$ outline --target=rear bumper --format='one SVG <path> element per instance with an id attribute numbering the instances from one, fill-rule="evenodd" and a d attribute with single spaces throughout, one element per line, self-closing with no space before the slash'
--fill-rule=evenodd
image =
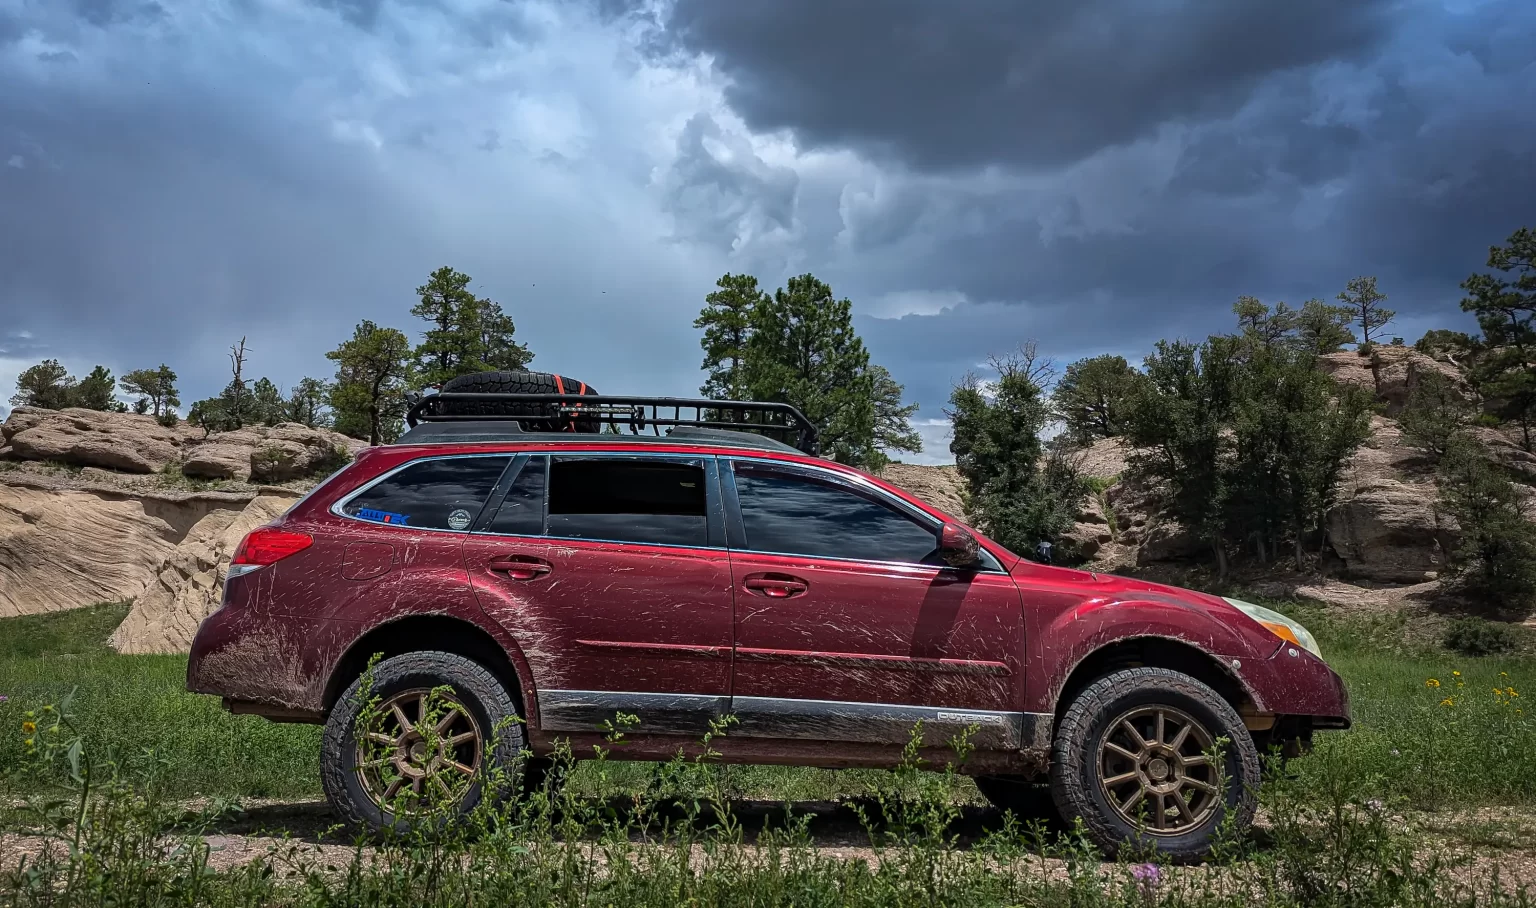
<path id="1" fill-rule="evenodd" d="M 315 721 L 323 714 L 327 641 L 331 636 L 326 621 L 261 614 L 237 604 L 239 599 L 231 595 L 229 603 L 204 619 L 193 639 L 187 667 L 186 688 L 189 692 L 221 697 L 232 711 L 282 717 L 289 721 Z"/>

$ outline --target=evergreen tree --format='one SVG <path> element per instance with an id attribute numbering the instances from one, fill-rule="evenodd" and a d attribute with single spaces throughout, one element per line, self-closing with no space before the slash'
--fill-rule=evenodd
<path id="1" fill-rule="evenodd" d="M 74 385 L 71 395 L 71 405 L 87 409 L 111 412 L 127 412 L 127 407 L 115 397 L 116 381 L 110 370 L 98 364 L 88 376 Z"/>
<path id="2" fill-rule="evenodd" d="M 1352 319 L 1361 325 L 1361 337 L 1359 345 L 1362 349 L 1369 350 L 1373 343 L 1372 334 L 1390 323 L 1395 316 L 1395 312 L 1379 305 L 1388 298 L 1378 290 L 1376 278 L 1372 276 L 1360 276 L 1350 280 L 1345 290 L 1336 297 L 1352 314 Z"/>
<path id="3" fill-rule="evenodd" d="M 1305 302 L 1295 318 L 1296 337 L 1294 342 L 1301 350 L 1316 355 L 1322 355 L 1338 352 L 1343 345 L 1355 343 L 1355 336 L 1349 327 L 1354 317 L 1353 310 L 1340 306 L 1331 305 L 1320 299 L 1312 299 Z"/>
<path id="4" fill-rule="evenodd" d="M 176 386 L 177 374 L 166 365 L 162 364 L 156 369 L 144 369 L 131 371 L 123 376 L 119 383 L 124 392 L 139 399 L 145 405 L 141 411 L 159 418 L 174 414 L 175 410 L 181 403 Z"/>
<path id="5" fill-rule="evenodd" d="M 254 382 L 251 390 L 250 421 L 267 426 L 274 426 L 286 420 L 286 402 L 279 388 L 265 376 Z"/>
<path id="6" fill-rule="evenodd" d="M 1274 346 L 1287 338 L 1297 325 L 1298 313 L 1291 309 L 1283 302 L 1277 303 L 1273 310 L 1253 296 L 1242 296 L 1233 307 L 1233 312 L 1237 315 L 1241 333 L 1263 347 Z"/>
<path id="7" fill-rule="evenodd" d="M 1531 425 L 1536 415 L 1536 233 L 1525 227 L 1512 234 L 1505 247 L 1491 246 L 1487 265 L 1505 275 L 1474 274 L 1460 285 L 1469 295 L 1461 301 L 1462 310 L 1474 313 L 1483 331 L 1485 351 L 1477 359 L 1470 376 L 1482 395 L 1495 401 L 1494 414 L 1521 425 L 1524 449 L 1533 450 Z"/>
<path id="8" fill-rule="evenodd" d="M 17 393 L 9 400 L 13 406 L 26 406 L 58 410 L 72 406 L 75 380 L 57 360 L 49 359 L 26 369 L 19 376 L 16 383 Z"/>
<path id="9" fill-rule="evenodd" d="M 1216 336 L 1199 345 L 1183 341 L 1159 341 L 1145 365 L 1146 380 L 1138 384 L 1127 422 L 1126 440 L 1138 450 L 1130 457 L 1130 468 L 1167 489 L 1170 508 L 1183 525 L 1211 548 L 1221 577 L 1227 573 L 1229 497 L 1234 493 L 1235 438 L 1228 428 L 1238 401 L 1241 343 L 1236 337 Z"/>
<path id="10" fill-rule="evenodd" d="M 411 377 L 410 364 L 411 351 L 408 338 L 398 330 L 380 327 L 366 319 L 355 328 L 354 336 L 325 355 L 337 364 L 336 378 L 330 389 L 329 400 L 336 430 L 358 438 L 367 438 L 372 446 L 391 441 L 399 435 L 404 414 L 408 408 L 405 394 Z"/>
<path id="11" fill-rule="evenodd" d="M 746 384 L 751 400 L 785 402 L 798 407 L 819 429 L 822 453 L 838 462 L 877 469 L 884 459 L 877 446 L 873 380 L 867 351 L 852 325 L 851 301 L 835 299 L 829 286 L 809 274 L 792 278 L 770 298 L 760 299 L 754 308 L 746 358 L 747 366 Z"/>
<path id="12" fill-rule="evenodd" d="M 1053 398 L 1057 412 L 1065 423 L 1067 435 L 1077 444 L 1086 445 L 1099 438 L 1115 437 L 1123 433 L 1127 400 L 1140 376 L 1122 356 L 1103 355 L 1071 363 L 1053 390 Z"/>
<path id="13" fill-rule="evenodd" d="M 1040 378 L 1046 367 L 1036 359 L 1032 345 L 1019 354 L 990 361 L 999 378 L 985 385 L 970 376 L 952 391 L 948 413 L 952 423 L 951 451 L 967 492 L 969 510 L 985 532 L 1016 553 L 1030 553 L 1041 541 L 1054 541 L 1069 527 L 1088 488 L 1065 458 L 1048 458 L 1044 469 L 1039 469 L 1046 450 L 1040 435 L 1052 417 Z"/>
<path id="14" fill-rule="evenodd" d="M 419 380 L 429 386 L 437 386 L 454 377 L 477 372 L 499 370 L 519 371 L 527 368 L 534 356 L 527 348 L 515 340 L 515 325 L 498 304 L 488 299 L 477 298 L 468 288 L 472 278 L 447 266 L 433 271 L 427 282 L 415 289 L 420 300 L 411 313 L 429 322 L 423 341 L 414 351 L 414 364 Z"/>
<path id="15" fill-rule="evenodd" d="M 1453 436 L 1439 467 L 1440 505 L 1456 519 L 1460 529 L 1459 539 L 1445 574 L 1466 592 L 1482 601 L 1525 612 L 1536 602 L 1536 525 L 1524 515 L 1520 490 L 1491 460 L 1481 445 L 1463 433 Z"/>
<path id="16" fill-rule="evenodd" d="M 312 428 L 325 426 L 327 421 L 324 409 L 327 392 L 326 384 L 321 380 L 305 376 L 294 386 L 284 406 L 283 421 L 293 422 Z"/>
<path id="17" fill-rule="evenodd" d="M 875 414 L 875 445 L 880 452 L 903 452 L 916 453 L 922 450 L 922 436 L 911 426 L 911 419 L 919 409 L 917 404 L 903 405 L 903 386 L 896 381 L 885 367 L 873 364 L 869 370 L 872 388 Z"/>
<path id="18" fill-rule="evenodd" d="M 1420 374 L 1410 391 L 1404 407 L 1397 418 L 1405 442 L 1423 451 L 1437 462 L 1448 453 L 1453 441 L 1472 422 L 1473 411 L 1449 378 L 1436 371 L 1426 370 Z"/>
<path id="19" fill-rule="evenodd" d="M 717 290 L 705 296 L 706 303 L 693 326 L 704 330 L 700 343 L 704 350 L 703 368 L 706 372 L 706 380 L 699 390 L 707 398 L 725 400 L 744 400 L 749 392 L 746 377 L 746 357 L 754 310 L 772 303 L 767 293 L 759 289 L 756 276 L 726 273 L 717 282 Z"/>

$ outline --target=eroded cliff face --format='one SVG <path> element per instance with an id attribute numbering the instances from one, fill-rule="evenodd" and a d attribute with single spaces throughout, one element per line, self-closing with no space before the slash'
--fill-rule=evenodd
<path id="1" fill-rule="evenodd" d="M 164 562 L 190 539 L 196 539 L 207 525 L 225 522 L 247 509 L 253 494 L 219 493 L 147 494 L 87 483 L 64 484 L 37 477 L 11 474 L 0 483 L 0 617 L 54 611 L 107 601 L 139 598 L 154 584 Z"/>

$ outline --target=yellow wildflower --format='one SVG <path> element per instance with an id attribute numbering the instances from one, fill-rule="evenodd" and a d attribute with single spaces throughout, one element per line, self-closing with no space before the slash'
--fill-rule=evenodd
<path id="1" fill-rule="evenodd" d="M 1440 687 L 1440 681 L 1435 678 L 1430 678 L 1425 682 L 1427 687 L 1432 688 L 1436 688 Z"/>
<path id="2" fill-rule="evenodd" d="M 29 738 L 24 741 L 24 746 L 31 749 L 34 745 L 33 739 Z"/>
<path id="3" fill-rule="evenodd" d="M 1454 700 L 1451 698 L 1446 698 L 1441 701 L 1440 705 L 1442 706 L 1449 707 L 1454 705 Z"/>
<path id="4" fill-rule="evenodd" d="M 1459 671 L 1453 670 L 1452 675 L 1455 677 L 1460 677 L 1461 673 Z"/>
<path id="5" fill-rule="evenodd" d="M 35 734 L 36 729 L 36 722 L 28 721 L 23 722 L 21 727 L 24 734 L 29 735 Z"/>
<path id="6" fill-rule="evenodd" d="M 1510 687 L 1511 688 L 1507 688 L 1507 693 L 1509 697 L 1515 698 L 1519 696 L 1518 692 L 1514 688 Z"/>

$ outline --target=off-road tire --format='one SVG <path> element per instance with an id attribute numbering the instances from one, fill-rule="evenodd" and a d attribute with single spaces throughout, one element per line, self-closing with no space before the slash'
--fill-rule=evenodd
<path id="1" fill-rule="evenodd" d="M 487 668 L 461 655 L 435 651 L 420 651 L 382 660 L 372 669 L 372 691 L 362 690 L 366 674 L 352 682 L 332 709 L 324 728 L 321 752 L 321 776 L 323 788 L 336 815 L 347 826 L 373 832 L 389 829 L 402 832 L 413 827 L 412 818 L 397 818 L 374 802 L 364 789 L 357 772 L 355 725 L 366 702 L 373 697 L 389 698 L 392 694 L 419 688 L 449 687 L 485 735 L 487 747 L 482 755 L 479 773 L 458 805 L 458 815 L 434 818 L 436 823 L 451 822 L 469 813 L 485 800 L 494 779 L 513 780 L 521 769 L 524 733 L 515 702 L 501 681 Z M 496 802 L 512 794 L 511 785 L 499 781 L 489 796 Z"/>
<path id="2" fill-rule="evenodd" d="M 1250 827 L 1255 813 L 1261 765 L 1253 740 L 1236 710 L 1211 688 L 1190 676 L 1162 668 L 1140 667 L 1115 672 L 1090 684 L 1067 707 L 1057 727 L 1052 756 L 1051 787 L 1054 801 L 1064 819 L 1081 818 L 1091 841 L 1113 860 L 1123 847 L 1153 846 L 1174 863 L 1195 862 L 1207 856 L 1224 821 L 1240 836 Z M 1112 723 L 1129 710 L 1148 705 L 1179 709 L 1202 724 L 1215 739 L 1226 738 L 1221 750 L 1222 797 L 1215 811 L 1197 826 L 1173 835 L 1151 835 L 1128 822 L 1110 805 L 1102 790 L 1100 775 L 1100 745 Z"/>
<path id="3" fill-rule="evenodd" d="M 1048 781 L 1041 779 L 1006 776 L 979 776 L 973 780 L 984 797 L 998 809 L 1014 814 L 1017 819 L 1025 823 L 1042 818 L 1049 824 L 1057 823 L 1060 819 Z"/>
<path id="4" fill-rule="evenodd" d="M 594 418 L 561 418 L 556 404 L 534 404 L 504 401 L 464 400 L 444 400 L 438 403 L 444 415 L 518 416 L 525 431 L 598 433 L 602 431 L 602 422 Z M 579 380 L 550 373 L 521 371 L 501 371 L 468 374 L 450 379 L 441 385 L 440 392 L 544 394 L 560 393 L 594 395 L 599 392 Z"/>

